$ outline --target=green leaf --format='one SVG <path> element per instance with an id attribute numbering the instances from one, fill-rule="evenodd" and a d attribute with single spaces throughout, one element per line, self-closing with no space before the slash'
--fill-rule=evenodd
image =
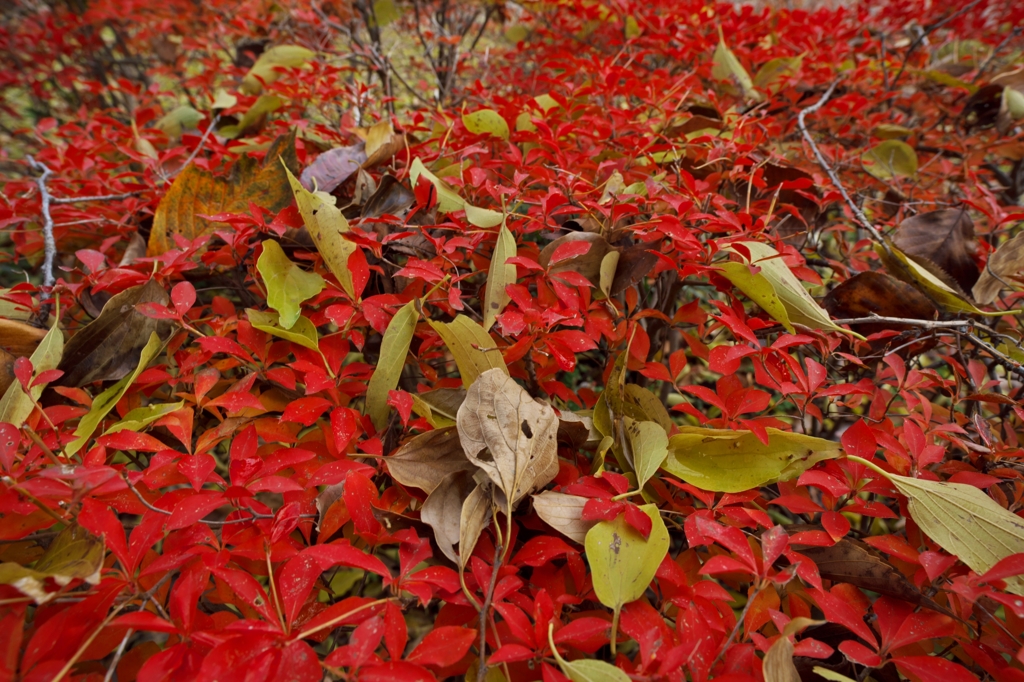
<path id="1" fill-rule="evenodd" d="M 247 316 L 250 323 L 256 329 L 291 342 L 319 353 L 318 341 L 319 337 L 316 328 L 307 317 L 299 317 L 289 330 L 280 326 L 278 313 L 272 312 L 263 312 L 252 309 L 246 309 Z"/>
<path id="2" fill-rule="evenodd" d="M 335 275 L 342 287 L 352 300 L 356 299 L 355 287 L 348 263 L 349 257 L 358 249 L 357 245 L 345 238 L 344 234 L 350 231 L 348 222 L 336 206 L 334 197 L 323 192 L 310 192 L 303 187 L 297 178 L 286 168 L 286 172 L 300 213 L 309 234 L 331 273 Z"/>
<path id="3" fill-rule="evenodd" d="M 480 374 L 490 369 L 500 369 L 508 375 L 508 370 L 503 357 L 490 335 L 477 323 L 463 315 L 457 315 L 455 319 L 449 323 L 428 320 L 429 324 L 439 335 L 452 354 L 460 373 L 464 388 L 468 389 Z"/>
<path id="4" fill-rule="evenodd" d="M 610 664 L 599 660 L 586 660 L 566 661 L 560 654 L 553 637 L 553 623 L 549 623 L 548 632 L 549 646 L 564 674 L 574 682 L 630 682 L 631 678 L 625 672 Z"/>
<path id="5" fill-rule="evenodd" d="M 290 329 L 300 317 L 301 303 L 319 294 L 324 286 L 324 280 L 320 275 L 306 272 L 290 260 L 276 241 L 266 239 L 263 243 L 263 250 L 257 262 L 257 267 L 264 280 L 267 290 L 267 304 L 279 313 L 279 325 L 285 329 Z"/>
<path id="6" fill-rule="evenodd" d="M 450 213 L 465 209 L 467 221 L 474 226 L 484 228 L 490 228 L 501 224 L 505 218 L 501 212 L 477 207 L 467 203 L 453 188 L 427 169 L 418 157 L 410 165 L 409 173 L 412 184 L 415 186 L 421 176 L 433 184 L 438 195 L 438 202 L 437 209 L 442 213 Z"/>
<path id="7" fill-rule="evenodd" d="M 857 682 L 853 679 L 830 669 L 819 666 L 814 666 L 813 671 L 814 673 L 832 682 Z"/>
<path id="8" fill-rule="evenodd" d="M 395 314 L 384 333 L 378 362 L 368 385 L 366 396 L 366 412 L 378 430 L 386 425 L 390 407 L 387 403 L 388 393 L 397 387 L 414 334 L 419 315 L 415 300 L 406 304 Z"/>
<path id="9" fill-rule="evenodd" d="M 489 228 L 494 227 L 503 223 L 504 217 L 502 213 L 494 210 L 477 207 L 465 202 L 463 208 L 464 208 L 468 222 L 476 227 L 485 228 Z"/>
<path id="10" fill-rule="evenodd" d="M 717 80 L 737 84 L 745 96 L 755 100 L 763 99 L 762 95 L 756 90 L 749 74 L 725 43 L 721 27 L 719 27 L 720 40 L 713 56 L 712 76 Z"/>
<path id="11" fill-rule="evenodd" d="M 827 312 L 815 301 L 781 258 L 778 251 L 764 243 L 752 241 L 737 242 L 746 248 L 751 256 L 750 264 L 757 266 L 761 271 L 753 275 L 746 264 L 734 262 L 717 264 L 722 274 L 790 332 L 794 332 L 793 323 L 816 329 L 842 332 L 861 338 L 860 336 L 833 323 Z M 728 246 L 724 250 L 739 253 L 738 249 Z"/>
<path id="12" fill-rule="evenodd" d="M 642 34 L 642 30 L 639 25 L 634 15 L 628 15 L 624 21 L 624 34 L 626 39 L 630 40 L 638 37 Z"/>
<path id="13" fill-rule="evenodd" d="M 184 407 L 184 400 L 176 403 L 156 404 L 134 409 L 127 413 L 124 418 L 106 430 L 103 435 L 114 433 L 125 430 L 138 432 L 150 424 Z"/>
<path id="14" fill-rule="evenodd" d="M 34 408 L 34 402 L 38 400 L 44 388 L 43 384 L 30 388 L 30 394 L 26 394 L 18 381 L 13 381 L 0 400 L 0 422 L 9 423 L 20 428 L 31 414 Z M 30 356 L 35 376 L 39 373 L 57 368 L 64 350 L 64 337 L 58 326 L 59 310 L 53 325 Z"/>
<path id="15" fill-rule="evenodd" d="M 515 238 L 504 224 L 499 230 L 497 243 L 493 252 L 488 274 L 484 307 L 484 320 L 483 329 L 488 330 L 492 327 L 496 319 L 510 300 L 509 296 L 506 291 L 506 286 L 516 282 L 516 265 L 507 263 L 508 258 L 515 257 L 517 252 Z"/>
<path id="16" fill-rule="evenodd" d="M 203 114 L 192 107 L 187 105 L 181 105 L 166 114 L 155 122 L 154 126 L 163 132 L 169 137 L 174 138 L 180 137 L 184 129 L 196 129 L 204 117 Z"/>
<path id="17" fill-rule="evenodd" d="M 65 451 L 69 456 L 78 452 L 87 442 L 101 422 L 116 405 L 136 379 L 162 350 L 163 343 L 155 332 L 151 332 L 148 342 L 142 350 L 139 362 L 135 369 L 127 376 L 122 379 L 95 398 L 88 413 L 82 417 L 74 433 L 77 438 L 65 447 Z"/>
<path id="18" fill-rule="evenodd" d="M 714 429 L 699 427 L 681 427 L 680 432 L 669 439 L 669 455 L 662 465 L 664 470 L 697 487 L 709 491 L 735 493 L 759 487 L 775 481 L 792 479 L 819 461 L 835 458 L 841 454 L 841 446 L 833 441 L 767 428 L 769 444 L 765 445 L 751 431 Z"/>
<path id="19" fill-rule="evenodd" d="M 909 137 L 914 131 L 901 125 L 884 123 L 876 126 L 872 130 L 872 136 L 883 140 L 898 139 Z"/>
<path id="20" fill-rule="evenodd" d="M 280 108 L 284 105 L 284 100 L 275 95 L 265 94 L 260 96 L 242 116 L 238 123 L 223 126 L 217 129 L 218 134 L 229 139 L 235 139 L 253 127 L 264 117 Z M 226 104 L 231 100 L 221 99 L 220 104 Z"/>
<path id="21" fill-rule="evenodd" d="M 277 67 L 293 68 L 302 66 L 315 57 L 316 53 L 310 49 L 293 45 L 278 45 L 268 49 L 260 55 L 243 80 L 241 90 L 247 94 L 258 94 L 262 89 L 261 78 L 264 83 L 269 84 L 277 80 L 280 75 Z"/>
<path id="22" fill-rule="evenodd" d="M 642 489 L 655 474 L 668 456 L 668 437 L 663 427 L 655 422 L 647 421 L 638 421 L 625 417 L 625 429 L 632 451 L 637 479 L 637 488 Z"/>
<path id="23" fill-rule="evenodd" d="M 510 133 L 509 126 L 503 117 L 493 109 L 482 109 L 471 113 L 462 115 L 462 121 L 467 130 L 474 134 L 485 134 L 505 140 L 509 139 Z"/>
<path id="24" fill-rule="evenodd" d="M 395 4 L 394 0 L 376 0 L 373 4 L 373 14 L 378 26 L 381 27 L 386 26 L 395 21 L 401 16 Z"/>
<path id="25" fill-rule="evenodd" d="M 1002 507 L 981 490 L 971 485 L 918 479 L 888 473 L 872 463 L 859 457 L 849 456 L 848 458 L 866 465 L 889 480 L 898 491 L 907 498 L 909 515 L 925 534 L 946 551 L 960 559 L 979 575 L 985 573 L 1001 560 L 1013 554 L 1024 553 L 1024 519 Z M 1007 579 L 1007 589 L 1014 594 L 1024 596 L 1024 577 L 1018 576 Z"/>
<path id="26" fill-rule="evenodd" d="M 600 263 L 599 278 L 599 288 L 604 295 L 609 298 L 611 297 L 610 291 L 616 274 L 620 253 L 616 250 L 612 250 L 605 254 Z"/>
<path id="27" fill-rule="evenodd" d="M 11 585 L 40 604 L 44 603 L 61 594 L 61 590 L 47 591 L 44 582 L 49 578 L 61 587 L 68 586 L 74 579 L 81 579 L 92 585 L 99 585 L 103 561 L 106 553 L 102 540 L 90 534 L 82 526 L 72 525 L 67 527 L 55 537 L 46 551 L 36 562 L 33 568 L 27 568 L 13 562 L 0 563 L 0 584 Z"/>
<path id="28" fill-rule="evenodd" d="M 888 139 L 866 151 L 861 158 L 865 170 L 877 179 L 886 180 L 898 177 L 908 177 L 917 173 L 918 161 L 915 150 L 903 141 L 895 139 Z"/>
<path id="29" fill-rule="evenodd" d="M 759 89 L 774 94 L 780 90 L 788 78 L 799 71 L 802 65 L 803 54 L 792 57 L 785 57 L 773 59 L 761 66 L 753 79 L 753 85 Z"/>

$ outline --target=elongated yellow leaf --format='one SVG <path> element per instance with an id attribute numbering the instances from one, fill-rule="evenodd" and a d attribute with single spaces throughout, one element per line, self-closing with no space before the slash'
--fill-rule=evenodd
<path id="1" fill-rule="evenodd" d="M 510 300 L 509 296 L 506 292 L 506 286 L 515 283 L 516 277 L 516 265 L 507 263 L 508 259 L 516 255 L 516 245 L 515 238 L 504 224 L 499 230 L 498 237 L 489 268 L 484 306 L 484 322 L 483 327 L 485 331 L 490 329 L 498 316 Z"/>
<path id="2" fill-rule="evenodd" d="M 433 184 L 438 196 L 437 210 L 443 213 L 450 213 L 460 210 L 465 210 L 467 220 L 476 227 L 487 228 L 495 227 L 503 222 L 503 216 L 500 212 L 474 206 L 466 202 L 457 192 L 441 179 L 427 169 L 420 159 L 416 158 L 412 163 L 409 170 L 410 178 L 414 187 L 420 177 L 423 177 Z"/>
<path id="3" fill-rule="evenodd" d="M 508 124 L 500 114 L 492 109 L 484 109 L 462 115 L 462 121 L 468 131 L 475 134 L 485 134 L 505 140 L 509 140 L 510 132 Z"/>
<path id="4" fill-rule="evenodd" d="M 25 393 L 18 381 L 13 381 L 0 399 L 0 422 L 12 424 L 20 428 L 34 408 L 34 402 L 41 396 L 44 386 L 35 386 L 30 389 L 30 395 Z M 58 368 L 64 349 L 64 337 L 58 326 L 59 310 L 53 325 L 30 356 L 30 360 L 35 374 Z"/>
<path id="5" fill-rule="evenodd" d="M 184 407 L 184 400 L 176 403 L 156 404 L 131 410 L 122 420 L 116 423 L 105 431 L 104 435 L 125 430 L 137 432 L 163 417 Z"/>
<path id="6" fill-rule="evenodd" d="M 336 206 L 334 197 L 323 192 L 310 192 L 304 188 L 300 182 L 286 167 L 286 171 L 298 208 L 308 232 L 328 268 L 335 276 L 349 297 L 354 300 L 356 297 L 352 274 L 348 264 L 349 257 L 358 247 L 344 236 L 350 229 L 348 222 Z"/>
<path id="7" fill-rule="evenodd" d="M 263 250 L 257 262 L 257 268 L 263 277 L 267 290 L 267 303 L 279 313 L 279 325 L 285 329 L 290 329 L 300 317 L 301 303 L 320 293 L 324 286 L 323 278 L 314 273 L 307 273 L 289 259 L 277 242 L 273 240 L 263 241 Z"/>
<path id="8" fill-rule="evenodd" d="M 315 52 L 303 47 L 292 45 L 278 45 L 268 49 L 260 55 L 243 80 L 241 90 L 247 94 L 258 94 L 262 89 L 261 79 L 265 84 L 273 83 L 281 76 L 276 67 L 288 67 L 292 68 L 303 66 L 315 56 Z"/>
<path id="9" fill-rule="evenodd" d="M 651 421 L 638 421 L 625 417 L 626 432 L 632 452 L 638 484 L 638 489 L 642 489 L 649 479 L 653 477 L 668 456 L 668 437 L 664 428 L 660 425 Z"/>
<path id="10" fill-rule="evenodd" d="M 463 315 L 457 315 L 452 322 L 446 323 L 430 320 L 429 324 L 439 335 L 452 354 L 460 373 L 464 387 L 468 389 L 480 374 L 490 369 L 501 369 L 508 376 L 508 370 L 501 353 L 488 333 L 477 323 Z"/>
<path id="11" fill-rule="evenodd" d="M 865 464 L 889 480 L 898 491 L 907 498 L 909 515 L 925 534 L 946 551 L 960 559 L 979 575 L 985 573 L 1002 559 L 1014 554 L 1024 553 L 1024 519 L 1002 507 L 981 490 L 971 485 L 918 479 L 892 474 L 861 458 L 851 456 L 848 458 Z M 1007 580 L 1007 589 L 1014 594 L 1024 596 L 1024 577 L 1018 576 Z"/>
<path id="12" fill-rule="evenodd" d="M 163 344 L 156 332 L 151 332 L 149 339 L 141 354 L 139 362 L 134 371 L 106 390 L 94 399 L 89 412 L 82 417 L 74 433 L 77 438 L 65 447 L 65 451 L 69 456 L 77 453 L 87 442 L 101 422 L 123 396 L 136 379 L 156 357 L 163 348 Z"/>
<path id="13" fill-rule="evenodd" d="M 744 96 L 757 100 L 764 98 L 755 88 L 752 80 L 749 74 L 726 44 L 721 28 L 719 27 L 720 40 L 713 56 L 712 76 L 717 80 L 729 82 L 739 86 Z"/>
<path id="14" fill-rule="evenodd" d="M 256 329 L 291 342 L 319 353 L 318 341 L 319 337 L 316 328 L 308 318 L 300 316 L 290 329 L 286 329 L 280 326 L 278 314 L 273 312 L 264 312 L 251 309 L 246 309 L 249 322 Z"/>
<path id="15" fill-rule="evenodd" d="M 669 455 L 662 465 L 663 469 L 704 490 L 735 493 L 758 487 L 774 481 L 792 479 L 819 461 L 841 455 L 841 446 L 833 441 L 767 428 L 769 444 L 765 445 L 751 431 L 710 429 L 701 427 L 682 427 L 679 433 L 669 438 Z"/>
<path id="16" fill-rule="evenodd" d="M 387 403 L 388 393 L 397 387 L 414 334 L 418 317 L 415 301 L 410 301 L 397 312 L 389 324 L 383 336 L 378 362 L 367 388 L 366 399 L 366 411 L 377 429 L 383 428 L 387 422 L 389 407 Z"/>
<path id="17" fill-rule="evenodd" d="M 494 210 L 477 207 L 468 203 L 464 203 L 464 208 L 466 215 L 467 221 L 474 226 L 482 228 L 492 228 L 502 223 L 504 219 L 503 213 Z"/>

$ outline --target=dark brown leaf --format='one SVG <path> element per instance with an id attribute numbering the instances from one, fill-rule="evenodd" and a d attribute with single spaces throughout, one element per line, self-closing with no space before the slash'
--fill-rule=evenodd
<path id="1" fill-rule="evenodd" d="M 79 330 L 69 341 L 58 368 L 65 373 L 58 382 L 62 385 L 78 387 L 96 381 L 119 380 L 136 368 L 142 349 L 148 342 L 151 332 L 165 338 L 170 328 L 169 322 L 149 318 L 136 310 L 137 305 L 145 303 L 168 304 L 169 296 L 154 279 L 145 284 L 130 288 L 114 296 L 105 304 L 101 313 L 94 321 Z"/>
<path id="2" fill-rule="evenodd" d="M 433 492 L 447 475 L 460 471 L 471 471 L 477 468 L 467 459 L 460 442 L 458 433 L 454 425 L 446 428 L 436 429 L 414 437 L 398 449 L 396 453 L 384 459 L 390 473 L 394 479 L 403 485 L 418 488 L 428 493 Z"/>
<path id="3" fill-rule="evenodd" d="M 621 250 L 615 277 L 609 292 L 613 297 L 643 279 L 654 267 L 659 262 L 656 254 L 643 245 L 638 245 Z"/>
<path id="4" fill-rule="evenodd" d="M 945 209 L 916 215 L 903 221 L 899 227 L 894 242 L 899 249 L 923 265 L 922 259 L 933 263 L 956 282 L 963 291 L 971 291 L 980 274 L 973 257 L 977 251 L 973 222 L 965 209 Z"/>
<path id="5" fill-rule="evenodd" d="M 914 287 L 884 273 L 868 271 L 855 275 L 832 290 L 823 301 L 823 306 L 833 319 L 844 319 L 868 317 L 872 315 L 909 319 L 932 320 L 936 318 L 937 310 L 929 300 Z M 885 330 L 904 331 L 913 328 L 908 325 L 885 323 L 873 323 L 851 326 L 859 333 L 869 335 Z"/>
<path id="6" fill-rule="evenodd" d="M 591 282 L 595 287 L 599 285 L 601 264 L 604 257 L 612 248 L 604 237 L 596 233 L 586 232 L 572 232 L 556 239 L 550 243 L 541 251 L 538 262 L 543 267 L 548 268 L 549 273 L 553 275 L 558 273 L 571 271 L 580 274 Z M 559 247 L 568 243 L 579 241 L 590 243 L 590 248 L 586 253 L 559 261 L 551 266 L 550 261 Z"/>
<path id="7" fill-rule="evenodd" d="M 361 214 L 362 218 L 376 218 L 386 214 L 401 217 L 407 209 L 415 203 L 415 195 L 392 175 L 385 175 L 381 179 L 376 190 L 363 206 Z"/>

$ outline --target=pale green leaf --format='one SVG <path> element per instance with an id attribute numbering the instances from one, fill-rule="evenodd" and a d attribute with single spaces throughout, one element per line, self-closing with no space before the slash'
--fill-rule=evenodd
<path id="1" fill-rule="evenodd" d="M 865 170 L 873 176 L 881 180 L 886 180 L 898 177 L 908 177 L 917 173 L 918 161 L 915 150 L 906 143 L 896 139 L 888 139 L 866 151 L 861 158 Z"/>
<path id="2" fill-rule="evenodd" d="M 394 0 L 376 0 L 373 4 L 373 14 L 377 24 L 380 27 L 386 26 L 397 20 L 401 16 Z"/>
<path id="3" fill-rule="evenodd" d="M 103 435 L 114 433 L 125 430 L 136 432 L 140 431 L 150 424 L 184 407 L 184 400 L 176 403 L 156 404 L 134 409 L 127 413 L 124 418 L 113 425 L 105 431 Z"/>
<path id="4" fill-rule="evenodd" d="M 854 679 L 834 671 L 830 669 L 819 666 L 815 666 L 812 671 L 818 675 L 831 682 L 857 682 Z"/>
<path id="5" fill-rule="evenodd" d="M 30 415 L 44 388 L 43 384 L 30 388 L 30 395 L 25 393 L 18 381 L 13 381 L 0 400 L 0 422 L 12 424 L 19 428 Z M 30 356 L 35 375 L 58 367 L 64 350 L 64 337 L 58 326 L 59 313 L 53 325 Z"/>
<path id="6" fill-rule="evenodd" d="M 267 289 L 267 304 L 279 313 L 279 325 L 285 329 L 290 329 L 300 317 L 301 303 L 319 294 L 324 286 L 323 278 L 318 274 L 306 272 L 290 260 L 276 241 L 268 240 L 263 242 L 263 250 L 257 262 L 257 268 L 262 276 Z"/>
<path id="7" fill-rule="evenodd" d="M 32 568 L 24 567 L 17 563 L 7 562 L 0 564 L 0 584 L 11 585 L 40 605 L 63 593 L 59 590 L 47 591 L 44 582 L 51 578 L 59 587 L 65 587 L 76 579 L 81 579 L 92 585 L 99 585 L 105 552 L 104 542 L 77 525 L 70 525 L 58 534 Z"/>
<path id="8" fill-rule="evenodd" d="M 366 412 L 378 430 L 386 425 L 390 408 L 387 403 L 388 393 L 397 387 L 414 334 L 419 315 L 416 306 L 416 301 L 410 301 L 397 312 L 384 332 L 378 362 L 368 385 L 366 395 Z"/>
<path id="9" fill-rule="evenodd" d="M 755 488 L 780 480 L 790 480 L 820 461 L 841 455 L 841 446 L 836 442 L 767 427 L 769 445 L 764 445 L 753 432 L 742 430 L 723 430 L 698 427 L 681 427 L 680 432 L 669 439 L 669 454 L 662 466 L 664 470 L 697 487 L 709 491 L 735 493 Z"/>
<path id="10" fill-rule="evenodd" d="M 263 89 L 260 80 L 267 84 L 274 83 L 280 76 L 279 67 L 292 68 L 303 66 L 315 57 L 316 53 L 310 49 L 293 45 L 278 45 L 268 49 L 260 55 L 243 80 L 241 90 L 247 94 L 257 94 Z"/>
<path id="11" fill-rule="evenodd" d="M 450 187 L 425 167 L 421 160 L 417 156 L 410 165 L 409 174 L 413 186 L 417 185 L 419 177 L 423 177 L 433 184 L 438 194 L 438 210 L 442 213 L 449 213 L 464 209 L 465 201 Z"/>
<path id="12" fill-rule="evenodd" d="M 624 21 L 624 34 L 627 40 L 631 40 L 638 37 L 643 33 L 634 15 L 628 15 Z"/>
<path id="13" fill-rule="evenodd" d="M 105 417 L 116 405 L 136 379 L 156 357 L 161 351 L 164 344 L 155 332 L 151 332 L 148 342 L 142 350 L 138 365 L 131 373 L 103 392 L 95 398 L 88 413 L 82 417 L 74 433 L 77 438 L 65 447 L 65 451 L 69 456 L 78 452 L 87 442 Z"/>
<path id="14" fill-rule="evenodd" d="M 601 291 L 606 297 L 610 298 L 610 290 L 616 274 L 620 253 L 616 250 L 612 250 L 605 254 L 600 263 L 599 278 L 599 287 Z"/>
<path id="15" fill-rule="evenodd" d="M 803 54 L 792 57 L 784 57 L 773 59 L 761 66 L 753 79 L 753 85 L 762 90 L 774 94 L 780 90 L 788 78 L 799 71 L 802 65 Z"/>
<path id="16" fill-rule="evenodd" d="M 498 237 L 489 268 L 484 305 L 484 320 L 483 329 L 488 330 L 492 327 L 496 319 L 510 300 L 509 296 L 506 291 L 506 286 L 516 282 L 516 265 L 507 263 L 508 258 L 515 257 L 517 252 L 515 238 L 504 224 L 499 230 Z"/>
<path id="17" fill-rule="evenodd" d="M 573 682 L 631 682 L 629 675 L 612 664 L 597 659 L 581 659 L 573 661 L 566 661 L 564 659 L 558 662 L 564 674 Z"/>
<path id="18" fill-rule="evenodd" d="M 626 604 L 636 600 L 643 596 L 668 550 L 669 534 L 656 505 L 648 503 L 640 509 L 650 517 L 653 525 L 647 541 L 620 516 L 613 520 L 600 522 L 588 531 L 585 543 L 586 556 L 591 569 L 594 591 L 601 603 L 617 612 Z"/>
<path id="19" fill-rule="evenodd" d="M 467 130 L 474 134 L 485 134 L 505 140 L 509 139 L 510 133 L 509 126 L 503 117 L 493 109 L 482 109 L 471 113 L 462 115 L 462 121 Z"/>
<path id="20" fill-rule="evenodd" d="M 739 86 L 744 95 L 752 99 L 761 99 L 762 95 L 756 90 L 749 74 L 725 43 L 724 36 L 719 27 L 720 39 L 713 56 L 713 62 L 712 75 L 716 80 L 729 82 Z"/>
<path id="21" fill-rule="evenodd" d="M 655 422 L 647 421 L 638 421 L 625 417 L 625 429 L 632 452 L 636 472 L 638 489 L 642 489 L 646 484 L 656 473 L 668 456 L 668 437 L 663 427 Z"/>
<path id="22" fill-rule="evenodd" d="M 228 109 L 236 105 L 238 101 L 237 96 L 228 92 L 228 91 L 222 88 L 215 92 L 211 108 L 215 110 L 222 109 Z"/>
<path id="23" fill-rule="evenodd" d="M 319 353 L 318 341 L 319 337 L 316 328 L 308 318 L 300 316 L 290 329 L 286 329 L 280 326 L 278 314 L 273 312 L 263 312 L 252 309 L 246 309 L 247 316 L 250 323 L 256 329 L 291 342 Z"/>
<path id="24" fill-rule="evenodd" d="M 508 375 L 508 370 L 503 357 L 490 335 L 477 323 L 463 315 L 457 315 L 452 322 L 447 323 L 430 320 L 429 324 L 439 335 L 452 354 L 460 373 L 464 387 L 468 389 L 480 374 L 490 369 L 500 369 Z"/>
<path id="25" fill-rule="evenodd" d="M 163 132 L 169 137 L 174 138 L 180 137 L 183 131 L 187 129 L 196 129 L 204 117 L 203 114 L 192 107 L 187 105 L 181 105 L 166 114 L 155 122 L 154 126 Z"/>
<path id="26" fill-rule="evenodd" d="M 217 133 L 225 138 L 232 139 L 236 138 L 255 126 L 262 118 L 280 108 L 284 105 L 284 100 L 275 95 L 263 94 L 256 101 L 242 116 L 238 123 L 226 125 L 218 128 Z M 236 148 L 238 153 L 243 152 L 242 148 Z M 221 100 L 225 103 L 230 100 Z"/>
<path id="27" fill-rule="evenodd" d="M 502 224 L 504 217 L 501 212 L 474 206 L 464 202 L 463 207 L 465 211 L 467 221 L 476 227 L 485 228 L 490 228 Z"/>
<path id="28" fill-rule="evenodd" d="M 349 258 L 358 248 L 356 244 L 350 241 L 344 236 L 350 229 L 347 221 L 335 204 L 334 196 L 320 192 L 310 192 L 303 187 L 297 178 L 286 168 L 286 172 L 301 216 L 310 236 L 329 269 L 352 300 L 356 299 L 355 287 L 348 263 Z"/>

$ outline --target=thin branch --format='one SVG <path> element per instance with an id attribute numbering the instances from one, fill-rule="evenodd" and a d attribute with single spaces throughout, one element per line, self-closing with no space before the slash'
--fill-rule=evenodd
<path id="1" fill-rule="evenodd" d="M 832 320 L 837 324 L 854 324 L 877 323 L 900 324 L 919 327 L 925 329 L 936 329 L 969 327 L 974 325 L 968 320 L 935 321 L 893 317 L 875 316 L 868 317 Z"/>
<path id="2" fill-rule="evenodd" d="M 53 174 L 52 170 L 43 163 L 36 161 L 31 154 L 26 157 L 32 169 L 40 172 L 40 176 L 35 179 L 41 198 L 41 211 L 43 219 L 44 255 L 42 287 L 48 288 L 53 286 L 55 280 L 53 270 L 56 253 L 56 244 L 53 232 L 53 220 L 50 212 L 51 196 L 46 185 L 48 178 Z"/>
<path id="3" fill-rule="evenodd" d="M 130 638 L 135 632 L 133 629 L 129 628 L 126 632 L 112 660 L 107 669 L 103 682 L 111 682 L 112 679 L 117 666 L 126 648 L 126 646 Z"/>
<path id="4" fill-rule="evenodd" d="M 84 202 L 101 201 L 110 201 L 124 199 L 141 194 L 143 190 L 134 191 L 117 194 L 98 195 L 77 197 L 51 197 L 51 203 L 56 204 L 68 204 Z"/>
<path id="5" fill-rule="evenodd" d="M 495 549 L 495 558 L 489 585 L 479 615 L 480 638 L 479 649 L 479 661 L 477 673 L 477 682 L 485 682 L 488 668 L 486 662 L 486 641 L 487 619 L 495 590 L 502 559 L 503 549 L 502 545 L 499 541 Z"/>
<path id="6" fill-rule="evenodd" d="M 1022 380 L 1024 380 L 1024 369 L 1021 364 L 1013 360 L 976 336 L 966 332 L 965 337 L 977 346 L 985 351 L 999 364 Z"/>
<path id="7" fill-rule="evenodd" d="M 1001 50 L 1021 33 L 1021 27 L 1015 27 L 993 50 L 984 63 L 979 67 L 978 71 L 970 83 L 976 84 L 983 74 L 994 60 L 996 56 Z"/>
<path id="8" fill-rule="evenodd" d="M 964 14 L 980 3 L 981 0 L 974 0 L 959 10 L 923 29 L 920 34 L 913 42 L 908 49 L 905 55 L 900 69 L 890 84 L 890 88 L 895 88 L 900 78 L 905 70 L 910 57 L 917 48 L 924 42 L 928 35 L 958 17 Z"/>
<path id="9" fill-rule="evenodd" d="M 221 115 L 219 112 L 214 117 L 196 147 L 182 165 L 176 170 L 165 177 L 166 182 L 170 180 L 183 171 L 190 165 L 204 146 L 208 138 L 213 131 L 220 119 Z"/>

